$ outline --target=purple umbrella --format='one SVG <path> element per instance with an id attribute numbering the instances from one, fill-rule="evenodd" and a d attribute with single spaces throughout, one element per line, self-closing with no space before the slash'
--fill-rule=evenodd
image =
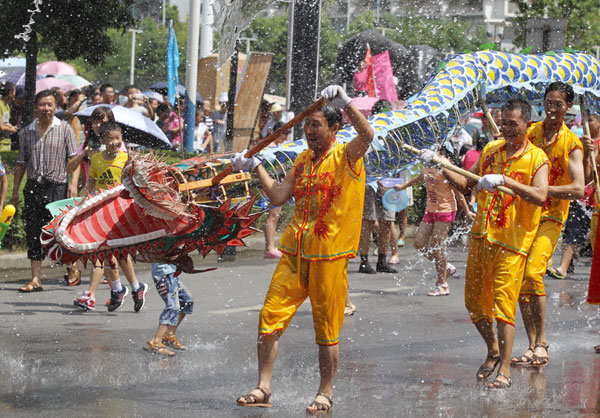
<path id="1" fill-rule="evenodd" d="M 25 72 L 23 71 L 13 71 L 8 73 L 4 76 L 0 77 L 0 81 L 7 81 L 12 83 L 16 86 L 24 86 L 25 84 Z M 36 80 L 40 80 L 46 77 L 43 75 L 38 75 L 40 74 L 36 75 Z"/>

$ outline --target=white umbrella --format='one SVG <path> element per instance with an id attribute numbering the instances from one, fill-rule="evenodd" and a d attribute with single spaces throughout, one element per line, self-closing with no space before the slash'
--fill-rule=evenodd
<path id="1" fill-rule="evenodd" d="M 123 134 L 126 141 L 152 148 L 171 148 L 171 143 L 164 133 L 153 121 L 137 111 L 118 105 L 112 105 L 101 104 L 89 107 L 74 114 L 84 120 L 89 117 L 96 108 L 101 107 L 109 107 L 112 111 L 116 122 L 122 126 L 124 131 Z"/>

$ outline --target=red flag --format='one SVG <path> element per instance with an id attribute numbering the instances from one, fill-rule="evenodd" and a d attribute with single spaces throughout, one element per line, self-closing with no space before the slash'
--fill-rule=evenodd
<path id="1" fill-rule="evenodd" d="M 600 304 L 600 222 L 598 222 L 595 242 L 594 245 L 594 251 L 588 291 L 587 303 L 592 304 Z"/>
<path id="2" fill-rule="evenodd" d="M 364 60 L 366 65 L 367 73 L 367 95 L 370 97 L 376 97 L 376 93 L 374 75 L 374 69 L 373 60 L 370 48 L 367 43 L 367 52 Z"/>

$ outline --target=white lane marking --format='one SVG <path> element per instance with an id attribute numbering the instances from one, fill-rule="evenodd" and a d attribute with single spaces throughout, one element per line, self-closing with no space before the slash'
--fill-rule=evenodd
<path id="1" fill-rule="evenodd" d="M 259 303 L 259 305 L 248 306 L 235 308 L 225 309 L 221 310 L 209 311 L 209 314 L 229 314 L 243 312 L 254 310 L 261 309 L 263 305 Z"/>
<path id="2" fill-rule="evenodd" d="M 366 291 L 373 292 L 396 292 L 413 290 L 418 286 L 397 286 L 395 287 L 380 289 L 351 289 L 350 288 L 349 293 L 354 294 L 358 294 L 362 293 Z"/>

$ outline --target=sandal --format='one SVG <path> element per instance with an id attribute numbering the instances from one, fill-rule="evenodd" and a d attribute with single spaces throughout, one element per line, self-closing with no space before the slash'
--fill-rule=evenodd
<path id="1" fill-rule="evenodd" d="M 594 349 L 596 353 L 600 354 L 600 345 L 598 345 L 594 347 Z"/>
<path id="2" fill-rule="evenodd" d="M 487 380 L 494 372 L 497 366 L 499 365 L 501 358 L 498 354 L 498 356 L 493 356 L 488 354 L 486 358 L 486 359 L 495 360 L 493 366 L 491 367 L 487 367 L 486 368 L 485 363 L 481 365 L 476 374 L 476 378 L 479 380 Z"/>
<path id="3" fill-rule="evenodd" d="M 562 280 L 566 279 L 568 277 L 567 276 L 560 273 L 559 273 L 557 269 L 553 267 L 548 267 L 545 274 L 555 279 Z"/>
<path id="4" fill-rule="evenodd" d="M 352 304 L 350 305 L 345 306 L 344 313 L 345 316 L 352 316 L 357 310 L 356 306 Z"/>
<path id="5" fill-rule="evenodd" d="M 315 414 L 328 413 L 331 409 L 333 405 L 333 401 L 332 396 L 329 396 L 319 391 L 315 397 L 315 399 L 306 409 L 307 413 L 311 414 Z M 317 401 L 316 398 L 321 395 L 322 397 L 329 401 L 329 405 Z M 308 410 L 312 407 L 316 407 L 316 410 Z"/>
<path id="6" fill-rule="evenodd" d="M 519 357 L 512 357 L 511 360 L 511 364 L 515 366 L 518 366 L 531 364 L 534 358 L 533 356 L 534 354 L 534 347 L 530 347 Z M 531 352 L 531 354 L 527 353 Z"/>
<path id="7" fill-rule="evenodd" d="M 237 399 L 237 405 L 247 407 L 261 407 L 270 408 L 272 405 L 270 401 L 271 394 L 266 392 L 263 388 L 258 387 L 254 390 L 259 390 L 263 395 L 263 399 L 259 400 L 256 395 L 250 393 Z M 241 402 L 242 399 L 245 402 Z"/>
<path id="8" fill-rule="evenodd" d="M 498 373 L 496 378 L 493 382 L 488 385 L 488 390 L 507 389 L 511 387 L 512 385 L 512 380 L 510 377 L 506 377 L 503 373 Z M 499 377 L 502 377 L 507 380 L 505 382 L 499 379 Z"/>
<path id="9" fill-rule="evenodd" d="M 30 281 L 30 282 L 23 286 L 19 288 L 19 292 L 27 293 L 43 291 L 43 287 L 39 284 L 33 281 Z"/>
<path id="10" fill-rule="evenodd" d="M 542 367 L 548 364 L 549 362 L 549 358 L 548 351 L 549 345 L 540 344 L 536 344 L 534 348 L 533 360 L 532 361 L 529 365 L 529 366 L 534 367 Z M 546 355 L 544 356 L 540 356 L 535 354 L 535 349 L 537 349 L 538 348 L 542 348 L 546 351 Z"/>
<path id="11" fill-rule="evenodd" d="M 162 341 L 164 344 L 173 348 L 180 350 L 185 350 L 186 348 L 181 343 L 175 335 L 171 335 L 164 335 Z"/>
<path id="12" fill-rule="evenodd" d="M 445 296 L 449 295 L 449 288 L 448 283 L 440 285 L 436 285 L 433 289 L 429 291 L 427 295 L 430 296 Z"/>
<path id="13" fill-rule="evenodd" d="M 451 277 L 451 276 L 455 275 L 457 270 L 455 266 L 449 263 L 446 264 L 446 269 L 447 277 Z"/>
<path id="14" fill-rule="evenodd" d="M 168 349 L 164 344 L 160 343 L 156 344 L 151 341 L 152 340 L 147 340 L 146 342 L 148 346 L 148 347 L 143 348 L 147 351 L 149 351 L 153 353 L 168 356 L 173 356 L 176 354 L 175 353 Z"/>
<path id="15" fill-rule="evenodd" d="M 73 267 L 68 270 L 67 274 L 64 275 L 64 279 L 67 285 L 70 286 L 76 286 L 80 284 L 81 280 L 81 272 L 78 268 Z"/>

